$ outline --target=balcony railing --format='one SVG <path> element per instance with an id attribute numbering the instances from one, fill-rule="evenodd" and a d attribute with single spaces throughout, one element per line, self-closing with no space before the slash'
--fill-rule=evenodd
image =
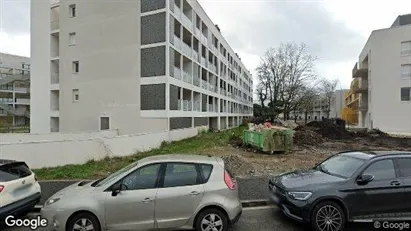
<path id="1" fill-rule="evenodd" d="M 200 38 L 201 38 L 201 32 L 200 31 L 196 26 L 195 31 L 195 35 Z"/>
<path id="2" fill-rule="evenodd" d="M 204 80 L 201 80 L 201 87 L 206 90 L 208 89 L 208 82 Z"/>
<path id="3" fill-rule="evenodd" d="M 183 100 L 182 102 L 183 106 L 183 111 L 192 111 L 192 101 L 187 100 Z"/>
<path id="4" fill-rule="evenodd" d="M 201 64 L 204 66 L 206 66 L 206 62 L 207 63 L 204 57 L 201 57 Z"/>
<path id="5" fill-rule="evenodd" d="M 174 5 L 174 13 L 177 19 L 180 20 L 181 20 L 182 13 L 180 8 L 176 5 Z"/>
<path id="6" fill-rule="evenodd" d="M 192 48 L 184 42 L 183 41 L 182 46 L 183 52 L 186 56 L 191 58 L 192 56 Z"/>
<path id="7" fill-rule="evenodd" d="M 0 103 L 13 103 L 13 98 L 0 98 Z"/>
<path id="8" fill-rule="evenodd" d="M 201 34 L 200 39 L 203 44 L 207 44 L 207 40 L 206 36 L 202 33 Z"/>
<path id="9" fill-rule="evenodd" d="M 193 24 L 191 20 L 184 14 L 182 14 L 182 16 L 181 20 L 184 26 L 186 26 L 188 29 L 192 30 Z"/>
<path id="10" fill-rule="evenodd" d="M 188 72 L 183 71 L 183 81 L 188 83 L 192 84 L 193 81 L 192 78 L 191 74 L 187 73 Z"/>
<path id="11" fill-rule="evenodd" d="M 181 81 L 182 77 L 181 69 L 180 69 L 176 67 L 174 67 L 174 78 L 179 79 L 180 79 Z"/>
<path id="12" fill-rule="evenodd" d="M 16 101 L 17 104 L 22 104 L 26 105 L 30 104 L 30 99 L 22 98 L 18 98 Z"/>
<path id="13" fill-rule="evenodd" d="M 224 96 L 226 96 L 226 90 L 225 90 L 221 88 L 220 89 L 220 94 Z"/>
<path id="14" fill-rule="evenodd" d="M 196 86 L 200 87 L 200 81 L 201 79 L 197 77 L 194 77 L 193 80 L 193 84 Z"/>
<path id="15" fill-rule="evenodd" d="M 178 100 L 178 104 L 176 105 L 178 105 L 177 109 L 180 110 L 182 110 L 183 106 L 183 100 L 179 99 L 181 100 Z"/>
<path id="16" fill-rule="evenodd" d="M 192 58 L 197 61 L 199 61 L 199 56 L 198 51 L 197 53 L 194 49 L 192 52 Z"/>
<path id="17" fill-rule="evenodd" d="M 208 110 L 210 112 L 214 112 L 214 105 L 210 104 L 209 103 Z"/>
<path id="18" fill-rule="evenodd" d="M 180 38 L 175 35 L 174 36 L 174 42 L 173 40 L 174 44 L 174 45 L 177 49 L 181 50 L 181 44 L 182 42 Z"/>
<path id="19" fill-rule="evenodd" d="M 227 96 L 230 97 L 232 96 L 232 93 L 231 92 L 227 92 Z"/>
<path id="20" fill-rule="evenodd" d="M 215 86 L 214 86 L 210 84 L 209 84 L 208 88 L 209 90 L 214 92 Z"/>
<path id="21" fill-rule="evenodd" d="M 195 102 L 194 105 L 194 111 L 202 112 L 201 111 L 201 107 L 200 102 Z"/>
<path id="22" fill-rule="evenodd" d="M 59 74 L 52 74 L 51 77 L 51 84 L 58 84 L 59 82 Z"/>

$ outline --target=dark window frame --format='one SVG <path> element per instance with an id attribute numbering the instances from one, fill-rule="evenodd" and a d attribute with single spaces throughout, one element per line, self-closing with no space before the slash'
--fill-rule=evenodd
<path id="1" fill-rule="evenodd" d="M 401 87 L 400 90 L 400 98 L 402 102 L 407 102 L 411 101 L 411 87 Z M 403 95 L 403 91 L 408 91 L 408 96 L 407 96 L 405 95 L 407 94 Z"/>
<path id="2" fill-rule="evenodd" d="M 185 187 L 194 186 L 203 184 L 203 180 L 201 176 L 201 172 L 200 168 L 199 163 L 191 162 L 173 161 L 171 162 L 167 162 L 163 163 L 163 170 L 159 184 L 159 188 L 170 188 Z M 185 165 L 183 164 L 190 165 L 194 165 L 197 173 L 197 177 L 196 184 L 190 185 L 175 186 L 169 187 L 165 187 L 164 185 L 166 170 L 168 164 L 180 164 Z"/>

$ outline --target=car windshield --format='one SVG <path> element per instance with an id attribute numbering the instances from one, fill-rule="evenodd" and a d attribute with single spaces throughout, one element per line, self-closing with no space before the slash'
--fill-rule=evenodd
<path id="1" fill-rule="evenodd" d="M 319 165 L 318 165 L 317 169 L 325 173 L 336 176 L 344 178 L 348 178 L 352 176 L 355 172 L 360 167 L 364 164 L 365 160 L 348 156 L 342 155 L 337 155 L 330 158 Z"/>
<path id="2" fill-rule="evenodd" d="M 136 166 L 137 166 L 138 162 L 137 161 L 117 171 L 105 178 L 98 180 L 98 183 L 94 186 L 98 187 L 107 183 L 114 179 L 118 176 L 128 171 Z"/>

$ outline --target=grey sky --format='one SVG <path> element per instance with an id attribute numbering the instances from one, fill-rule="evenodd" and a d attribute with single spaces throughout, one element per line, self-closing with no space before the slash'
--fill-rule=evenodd
<path id="1" fill-rule="evenodd" d="M 381 0 L 377 3 L 373 0 L 326 0 L 322 1 L 290 0 L 200 0 L 201 4 L 214 22 L 219 25 L 223 34 L 231 46 L 240 56 L 248 69 L 253 71 L 258 63 L 260 57 L 268 47 L 274 47 L 283 42 L 303 42 L 307 44 L 312 54 L 318 57 L 317 68 L 321 76 L 340 79 L 341 87 L 348 87 L 351 80 L 350 72 L 363 46 L 372 30 L 388 27 L 399 13 L 408 13 L 403 10 L 411 9 L 410 0 L 397 0 L 395 5 L 389 0 Z M 0 52 L 14 53 L 28 56 L 30 52 L 30 0 L 0 0 Z"/>

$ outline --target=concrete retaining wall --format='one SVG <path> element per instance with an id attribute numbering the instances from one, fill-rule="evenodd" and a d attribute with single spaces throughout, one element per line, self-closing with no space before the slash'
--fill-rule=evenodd
<path id="1" fill-rule="evenodd" d="M 33 169 L 39 168 L 60 166 L 70 164 L 82 164 L 92 159 L 98 160 L 108 156 L 112 157 L 117 156 L 124 156 L 129 155 L 159 147 L 163 141 L 175 141 L 191 137 L 198 134 L 198 128 L 185 129 L 170 131 L 155 133 L 128 135 L 120 136 L 89 138 L 85 135 L 86 138 L 82 140 L 78 137 L 74 139 L 43 141 L 24 141 L 4 143 L 0 144 L 0 159 L 9 159 L 25 161 Z"/>

